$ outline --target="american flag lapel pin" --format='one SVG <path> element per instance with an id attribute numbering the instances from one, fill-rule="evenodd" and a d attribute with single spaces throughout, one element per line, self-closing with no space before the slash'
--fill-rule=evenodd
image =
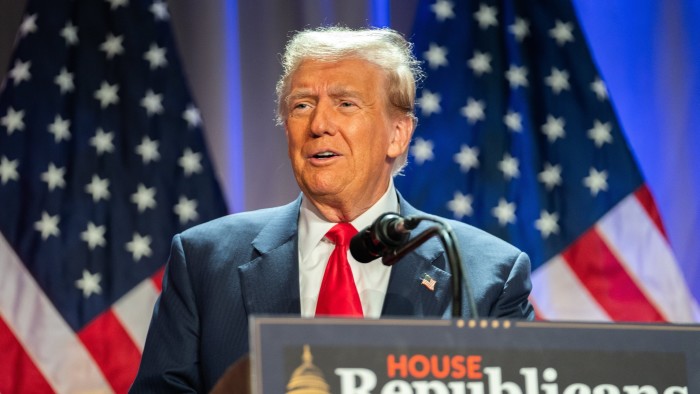
<path id="1" fill-rule="evenodd" d="M 422 278 L 421 285 L 425 286 L 427 288 L 431 291 L 435 291 L 436 280 L 426 273 L 424 273 Z"/>

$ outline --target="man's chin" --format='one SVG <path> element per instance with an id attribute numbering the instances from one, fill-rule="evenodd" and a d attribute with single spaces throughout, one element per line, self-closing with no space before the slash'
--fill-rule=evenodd
<path id="1" fill-rule="evenodd" d="M 305 196 L 307 196 L 313 200 L 321 201 L 330 200 L 342 199 L 343 193 L 343 189 L 337 186 L 325 186 L 317 186 L 302 188 Z"/>

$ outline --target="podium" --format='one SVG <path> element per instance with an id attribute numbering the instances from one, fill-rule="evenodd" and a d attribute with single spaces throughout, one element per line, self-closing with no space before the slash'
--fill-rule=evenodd
<path id="1" fill-rule="evenodd" d="M 482 394 L 678 394 L 700 393 L 700 325 L 686 325 L 529 322 L 505 320 L 333 319 L 311 319 L 265 316 L 252 318 L 250 325 L 250 383 L 252 392 L 257 394 L 306 393 L 359 394 L 363 393 Z"/>

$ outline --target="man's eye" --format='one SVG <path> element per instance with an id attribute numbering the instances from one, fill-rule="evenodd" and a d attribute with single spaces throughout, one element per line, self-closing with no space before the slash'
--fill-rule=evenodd
<path id="1" fill-rule="evenodd" d="M 352 107 L 356 105 L 353 102 L 345 101 L 344 101 L 340 103 L 341 108 L 342 107 Z"/>
<path id="2" fill-rule="evenodd" d="M 295 105 L 294 103 L 293 109 L 304 109 L 308 108 L 309 105 L 306 103 L 296 103 Z"/>

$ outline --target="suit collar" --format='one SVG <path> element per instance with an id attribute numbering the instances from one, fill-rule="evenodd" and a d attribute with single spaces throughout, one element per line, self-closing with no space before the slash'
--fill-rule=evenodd
<path id="1" fill-rule="evenodd" d="M 273 214 L 269 217 L 267 224 L 265 224 L 252 242 L 252 245 L 258 253 L 263 254 L 267 253 L 283 244 L 288 243 L 293 237 L 296 241 L 299 210 L 301 202 L 301 194 L 297 199 L 290 203 L 275 210 Z"/>

